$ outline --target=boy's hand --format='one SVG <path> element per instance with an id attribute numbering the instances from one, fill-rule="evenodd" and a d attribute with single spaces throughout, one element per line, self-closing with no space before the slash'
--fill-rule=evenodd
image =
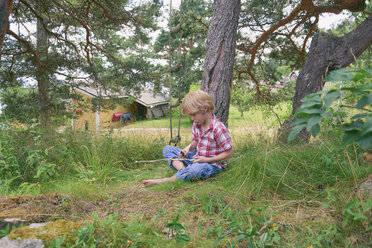
<path id="1" fill-rule="evenodd" d="M 210 162 L 208 157 L 200 156 L 196 156 L 192 159 L 194 159 L 193 163 L 208 163 Z"/>
<path id="2" fill-rule="evenodd" d="M 187 157 L 185 156 L 189 153 L 189 149 L 187 146 L 186 148 L 179 152 L 180 157 L 182 158 Z"/>

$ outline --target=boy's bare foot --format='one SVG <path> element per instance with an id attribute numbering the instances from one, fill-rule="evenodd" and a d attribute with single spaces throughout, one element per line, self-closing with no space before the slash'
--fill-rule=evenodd
<path id="1" fill-rule="evenodd" d="M 158 179 L 143 180 L 142 182 L 146 188 L 147 187 L 153 185 L 155 185 L 167 182 L 173 182 L 177 181 L 177 178 L 174 174 L 173 176 L 168 178 Z"/>
<path id="2" fill-rule="evenodd" d="M 153 179 L 149 180 L 143 180 L 142 182 L 146 188 L 147 187 L 153 185 L 155 185 L 163 183 L 165 181 L 162 179 Z"/>

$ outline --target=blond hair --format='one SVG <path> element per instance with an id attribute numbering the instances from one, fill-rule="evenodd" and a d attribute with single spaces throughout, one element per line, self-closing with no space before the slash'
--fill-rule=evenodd
<path id="1" fill-rule="evenodd" d="M 198 112 L 202 112 L 203 113 L 207 112 L 212 113 L 215 111 L 215 105 L 214 105 L 212 96 L 208 93 L 204 91 L 200 90 L 196 90 L 196 91 L 189 92 L 186 96 L 181 106 L 181 111 L 183 115 L 187 115 L 194 114 Z M 205 106 L 207 109 L 207 111 L 205 111 Z"/>

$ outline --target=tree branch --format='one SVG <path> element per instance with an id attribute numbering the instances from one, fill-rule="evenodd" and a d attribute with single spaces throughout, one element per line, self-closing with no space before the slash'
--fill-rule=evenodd
<path id="1" fill-rule="evenodd" d="M 287 38 L 291 41 L 293 46 L 297 48 L 293 41 L 291 37 L 295 32 L 299 26 L 303 24 L 310 16 L 314 15 L 317 19 L 312 23 L 303 43 L 301 50 L 296 49 L 300 51 L 301 56 L 301 60 L 305 61 L 305 51 L 306 45 L 309 39 L 313 33 L 319 20 L 319 15 L 322 13 L 333 13 L 338 14 L 347 7 L 336 4 L 325 6 L 314 6 L 314 5 L 312 0 L 302 0 L 291 12 L 288 16 L 277 22 L 273 25 L 267 30 L 262 33 L 261 35 L 250 48 L 248 48 L 242 45 L 237 45 L 237 49 L 246 53 L 249 53 L 251 56 L 246 70 L 237 70 L 239 79 L 243 73 L 248 74 L 254 82 L 256 86 L 258 92 L 261 97 L 263 96 L 259 88 L 259 82 L 255 78 L 252 72 L 251 72 L 256 56 L 258 50 L 261 46 L 263 42 L 267 40 L 271 35 L 281 27 L 286 25 L 294 20 L 299 16 L 302 11 L 306 11 L 306 13 L 287 36 Z M 256 20 L 257 23 L 260 23 L 259 20 Z M 261 30 L 264 27 L 260 26 Z"/>
<path id="2" fill-rule="evenodd" d="M 78 49 L 76 45 L 70 41 L 66 39 L 65 39 L 58 34 L 48 29 L 44 21 L 44 18 L 41 17 L 26 1 L 22 0 L 20 0 L 25 6 L 29 8 L 29 9 L 41 23 L 45 31 L 49 34 L 53 36 L 59 40 L 63 41 L 73 46 L 78 56 L 79 54 Z"/>
<path id="3" fill-rule="evenodd" d="M 185 14 L 186 16 L 190 17 L 195 20 L 199 22 L 197 23 L 199 23 L 206 28 L 207 31 L 209 28 L 209 26 L 205 23 L 203 22 L 202 18 L 198 18 L 193 15 Z"/>
<path id="4" fill-rule="evenodd" d="M 37 53 L 33 48 L 31 44 L 26 40 L 19 36 L 17 34 L 10 30 L 8 30 L 7 33 L 8 34 L 12 36 L 19 42 L 25 45 L 27 50 L 25 51 L 28 53 L 34 54 L 33 55 L 33 59 L 34 57 L 35 61 L 39 67 L 49 71 L 53 73 L 58 74 L 64 76 L 68 78 L 77 78 L 75 79 L 81 78 L 85 78 L 83 77 L 73 77 L 67 74 L 57 71 L 51 69 L 43 64 L 40 59 Z"/>
<path id="5" fill-rule="evenodd" d="M 87 60 L 90 65 L 92 65 L 92 61 L 91 63 L 89 52 L 88 49 L 90 42 L 90 27 L 81 19 L 75 15 L 68 9 L 64 6 L 62 5 L 58 2 L 54 0 L 51 1 L 57 6 L 63 10 L 68 14 L 74 19 L 80 23 L 84 28 L 86 32 L 86 43 L 84 49 L 86 53 Z"/>
<path id="6" fill-rule="evenodd" d="M 305 58 L 305 50 L 307 42 L 310 37 L 313 33 L 319 21 L 319 15 L 316 15 L 316 19 L 313 24 L 312 24 L 306 37 L 305 37 L 301 51 L 301 59 L 304 63 L 306 59 Z"/>
<path id="7" fill-rule="evenodd" d="M 93 43 L 90 43 L 90 45 L 94 47 L 107 55 L 123 66 L 125 70 L 133 74 L 135 73 L 130 69 L 125 66 L 125 64 L 116 57 L 106 50 L 99 46 Z"/>
<path id="8" fill-rule="evenodd" d="M 339 14 L 346 8 L 340 5 L 329 5 L 327 6 L 316 6 L 313 12 L 311 12 L 317 15 L 318 15 L 322 13 L 330 13 Z"/>
<path id="9" fill-rule="evenodd" d="M 93 3 L 103 10 L 104 14 L 108 19 L 116 21 L 123 22 L 123 21 L 125 22 L 129 20 L 130 19 L 131 19 L 136 22 L 137 21 L 132 15 L 130 12 L 126 11 L 124 12 L 126 13 L 131 17 L 129 18 L 115 18 L 110 15 L 108 10 L 99 2 L 95 0 L 91 0 Z"/>
<path id="10" fill-rule="evenodd" d="M 15 33 L 12 30 L 8 29 L 7 34 L 11 35 L 12 36 L 19 42 L 25 45 L 28 53 L 29 52 L 32 53 L 36 63 L 37 63 L 40 68 L 44 68 L 44 66 L 41 61 L 37 53 L 33 48 L 31 44 L 26 40 L 19 36 Z"/>

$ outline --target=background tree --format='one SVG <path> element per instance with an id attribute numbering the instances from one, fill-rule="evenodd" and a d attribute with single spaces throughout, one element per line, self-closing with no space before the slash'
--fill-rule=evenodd
<path id="1" fill-rule="evenodd" d="M 49 74 L 45 67 L 38 67 L 38 69 L 36 72 L 36 76 L 38 91 L 38 104 L 40 112 L 39 117 L 42 126 L 47 127 L 50 122 L 51 113 L 50 100 L 50 87 Z M 47 62 L 48 54 L 48 34 L 46 28 L 43 28 L 48 26 L 48 21 L 44 14 L 51 7 L 44 3 L 39 0 L 36 4 L 36 10 L 40 18 L 37 19 L 36 42 L 36 50 L 42 64 L 44 64 Z"/>
<path id="2" fill-rule="evenodd" d="M 145 55 L 139 57 L 137 52 L 150 41 L 148 34 L 150 30 L 157 29 L 154 20 L 159 14 L 160 3 L 156 1 L 134 6 L 130 1 L 97 1 L 93 0 L 83 1 L 47 1 L 21 0 L 14 3 L 10 18 L 12 25 L 7 31 L 7 35 L 5 40 L 1 68 L 2 88 L 20 86 L 28 82 L 38 81 L 40 99 L 38 108 L 43 110 L 44 116 L 48 119 L 48 112 L 52 106 L 47 94 L 62 85 L 75 86 L 82 84 L 100 86 L 103 91 L 108 88 L 115 89 L 124 88 L 139 91 L 144 84 L 152 79 L 150 58 Z M 37 32 L 31 27 L 37 23 Z M 70 95 L 61 96 L 61 98 L 70 98 Z"/>
<path id="3" fill-rule="evenodd" d="M 196 1 L 183 1 L 183 3 L 180 7 L 182 11 L 182 19 L 181 21 L 180 11 L 175 8 L 172 11 L 171 28 L 171 32 L 169 32 L 169 28 L 161 29 L 161 33 L 157 38 L 154 45 L 154 49 L 157 54 L 159 59 L 170 59 L 167 57 L 170 49 L 170 58 L 172 62 L 172 77 L 173 87 L 178 89 L 181 85 L 181 95 L 185 95 L 189 90 L 191 84 L 198 84 L 201 82 L 202 62 L 205 50 L 205 40 L 207 35 L 211 13 L 211 6 L 203 1 L 199 0 Z M 162 68 L 163 74 L 169 74 L 169 66 L 165 64 Z M 178 97 L 178 90 L 173 90 L 174 94 L 173 97 Z M 171 41 L 169 44 L 169 37 Z M 165 84 L 164 86 L 169 86 Z"/>
<path id="4" fill-rule="evenodd" d="M 265 75 L 269 64 L 273 58 L 280 62 L 279 65 L 287 65 L 294 69 L 301 69 L 305 62 L 314 58 L 314 56 L 310 56 L 306 59 L 309 40 L 317 29 L 317 25 L 319 21 L 319 15 L 323 13 L 330 13 L 339 14 L 343 10 L 363 12 L 367 16 L 365 1 L 358 0 L 348 1 L 330 1 L 302 0 L 298 2 L 288 1 L 250 1 L 243 3 L 242 8 L 241 21 L 239 27 L 239 36 L 237 49 L 244 52 L 247 56 L 246 58 L 245 69 L 240 68 L 245 64 L 240 64 L 237 70 L 238 78 L 242 78 L 246 74 L 247 79 L 255 83 L 257 94 L 266 101 L 267 97 L 261 89 L 261 81 L 265 79 Z M 301 98 L 309 92 L 298 93 L 305 89 L 297 86 L 296 96 L 301 94 L 301 97 L 296 97 L 295 102 L 300 102 Z M 361 52 L 367 48 L 370 44 L 369 37 L 362 41 L 353 40 L 353 42 L 358 43 L 364 42 Z M 307 81 L 308 85 L 307 89 L 315 86 L 319 80 Z M 343 51 L 339 50 L 334 50 L 334 57 L 342 56 Z M 323 80 L 326 71 L 324 71 L 316 76 Z M 299 77 L 297 81 L 297 85 L 300 83 L 303 77 Z M 260 67 L 264 68 L 263 73 L 259 73 Z M 287 64 L 280 64 L 284 60 L 288 60 Z M 361 53 L 358 52 L 354 54 L 358 57 Z M 297 105 L 294 103 L 294 113 Z M 329 66 L 328 69 L 336 69 Z"/>
<path id="5" fill-rule="evenodd" d="M 9 16 L 11 11 L 12 5 L 12 1 L 10 0 L 0 0 L 0 59 L 1 57 L 2 48 L 5 37 L 6 32 L 7 32 L 9 21 Z"/>
<path id="6" fill-rule="evenodd" d="M 203 69 L 202 90 L 203 90 L 211 94 L 214 98 L 214 102 L 217 108 L 215 113 L 217 118 L 221 120 L 228 127 L 229 106 L 230 106 L 231 85 L 233 74 L 233 69 L 235 53 L 237 28 L 241 4 L 239 0 L 230 0 L 226 1 L 220 0 L 216 0 L 214 3 L 212 19 L 209 27 L 207 40 L 206 43 L 206 50 Z"/>
<path id="7" fill-rule="evenodd" d="M 353 31 L 342 37 L 337 37 L 330 34 L 321 33 L 314 36 L 310 48 L 308 57 L 304 66 L 301 71 L 296 83 L 296 88 L 292 106 L 292 116 L 287 120 L 282 128 L 287 128 L 288 122 L 291 121 L 293 115 L 302 104 L 301 100 L 307 95 L 322 90 L 325 83 L 324 79 L 328 74 L 331 71 L 348 66 L 368 48 L 372 43 L 372 14 L 356 28 Z M 307 142 L 310 138 L 310 134 L 304 130 L 301 134 L 302 138 Z"/>

